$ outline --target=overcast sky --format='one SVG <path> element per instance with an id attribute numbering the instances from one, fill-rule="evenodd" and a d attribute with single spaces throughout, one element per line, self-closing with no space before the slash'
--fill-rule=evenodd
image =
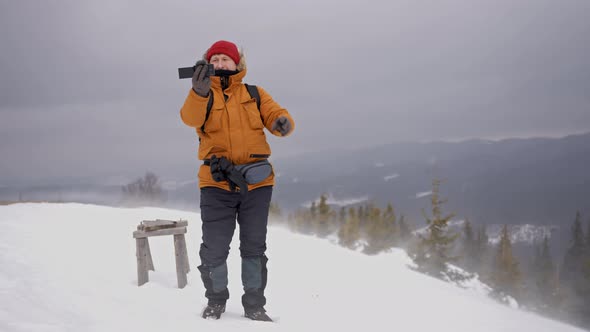
<path id="1" fill-rule="evenodd" d="M 65 176 L 112 175 L 131 169 L 158 171 L 158 167 L 196 168 L 196 133 L 180 121 L 179 112 L 190 86 L 190 80 L 178 80 L 177 68 L 192 65 L 212 43 L 220 39 L 231 40 L 244 48 L 248 64 L 247 82 L 264 87 L 278 102 L 290 111 L 296 122 L 296 132 L 286 139 L 270 139 L 275 159 L 313 150 L 369 146 L 399 141 L 546 136 L 557 136 L 590 131 L 590 0 L 453 0 L 421 1 L 403 0 L 343 2 L 334 0 L 262 1 L 141 1 L 137 0 L 59 1 L 0 0 L 0 184 Z"/>

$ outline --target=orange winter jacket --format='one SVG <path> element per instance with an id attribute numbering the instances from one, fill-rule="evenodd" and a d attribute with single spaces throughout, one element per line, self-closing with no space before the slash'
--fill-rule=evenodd
<path id="1" fill-rule="evenodd" d="M 272 134 L 280 136 L 278 131 L 271 131 L 272 124 L 279 116 L 286 116 L 291 122 L 293 131 L 295 124 L 288 111 L 275 102 L 272 98 L 264 89 L 257 87 L 260 95 L 260 110 L 257 109 L 256 100 L 250 96 L 242 80 L 246 73 L 245 69 L 229 77 L 229 87 L 222 92 L 220 77 L 211 76 L 211 91 L 214 95 L 214 102 L 202 132 L 201 127 L 205 121 L 207 106 L 209 97 L 201 97 L 191 88 L 184 104 L 180 111 L 182 121 L 187 125 L 195 128 L 200 140 L 198 155 L 199 160 L 209 159 L 213 155 L 226 157 L 234 164 L 245 164 L 267 158 L 271 155 L 271 150 L 263 130 L 265 126 Z M 216 182 L 212 178 L 209 166 L 202 164 L 200 168 L 198 174 L 200 188 L 207 187 L 217 187 L 230 191 L 228 181 Z M 255 185 L 249 185 L 249 190 L 265 186 L 274 185 L 274 173 L 265 180 Z"/>

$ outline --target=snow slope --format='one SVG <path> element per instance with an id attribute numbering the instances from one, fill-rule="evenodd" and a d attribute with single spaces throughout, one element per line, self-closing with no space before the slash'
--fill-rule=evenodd
<path id="1" fill-rule="evenodd" d="M 199 315 L 205 303 L 202 286 L 197 271 L 198 259 L 197 250 L 200 239 L 200 219 L 198 213 L 152 208 L 127 209 L 78 204 L 38 204 L 0 205 L 0 331 L 243 331 L 311 331 L 320 330 L 351 331 L 366 330 L 389 331 L 467 331 L 472 332 L 495 331 L 582 331 L 570 326 L 498 304 L 476 292 L 462 289 L 407 269 L 409 258 L 400 250 L 375 256 L 368 256 L 341 248 L 324 240 L 293 234 L 280 227 L 271 227 L 269 234 L 269 260 L 268 311 L 275 323 L 252 322 L 242 317 L 238 243 L 234 242 L 229 260 L 231 296 L 227 311 L 220 321 L 202 320 Z M 156 271 L 150 273 L 150 282 L 137 288 L 135 248 L 132 232 L 142 219 L 189 219 L 187 243 L 192 271 L 189 275 L 189 285 L 182 290 L 176 288 L 173 245 L 171 236 L 149 238 Z"/>

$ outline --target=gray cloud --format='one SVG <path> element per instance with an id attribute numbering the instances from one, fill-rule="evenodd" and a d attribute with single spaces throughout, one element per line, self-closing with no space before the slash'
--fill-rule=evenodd
<path id="1" fill-rule="evenodd" d="M 287 139 L 270 139 L 277 158 L 310 150 L 368 146 L 401 140 L 421 140 L 542 135 L 559 135 L 590 130 L 590 3 L 583 0 L 468 1 L 448 0 L 427 4 L 413 1 L 371 1 L 348 4 L 336 1 L 257 2 L 229 1 L 219 4 L 174 0 L 165 3 L 115 0 L 83 2 L 65 1 L 5 1 L 0 4 L 0 119 L 0 147 L 3 157 L 0 163 L 0 184 L 22 178 L 96 174 L 115 174 L 132 169 L 172 168 L 192 171 L 196 167 L 194 131 L 181 123 L 178 114 L 191 82 L 178 80 L 175 68 L 192 64 L 214 40 L 231 39 L 245 48 L 249 69 L 246 81 L 263 86 L 294 115 L 298 131 Z"/>

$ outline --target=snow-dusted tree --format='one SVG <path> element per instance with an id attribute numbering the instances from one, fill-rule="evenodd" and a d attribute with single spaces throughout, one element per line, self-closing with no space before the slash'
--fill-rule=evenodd
<path id="1" fill-rule="evenodd" d="M 568 314 L 570 319 L 575 322 L 586 326 L 590 326 L 590 278 L 588 278 L 588 270 L 587 266 L 588 262 L 589 250 L 585 242 L 581 218 L 581 214 L 577 211 L 572 230 L 572 238 L 570 246 L 566 252 L 563 261 L 560 272 L 560 283 L 565 295 L 564 309 Z"/>
<path id="2" fill-rule="evenodd" d="M 583 263 L 587 257 L 588 253 L 588 248 L 586 244 L 581 220 L 582 218 L 580 212 L 577 212 L 571 231 L 572 236 L 570 245 L 565 255 L 561 270 L 561 279 L 564 283 L 564 285 L 573 286 L 580 276 L 583 265 Z"/>
<path id="3" fill-rule="evenodd" d="M 494 259 L 492 274 L 492 278 L 496 291 L 510 295 L 516 298 L 520 298 L 521 294 L 521 280 L 522 276 L 520 271 L 518 262 L 512 251 L 512 246 L 508 231 L 507 225 L 504 225 L 502 229 L 501 236 Z"/>
<path id="4" fill-rule="evenodd" d="M 341 225 L 346 222 L 347 215 L 346 211 L 346 207 L 342 206 L 340 209 L 338 216 L 338 221 L 340 225 Z"/>
<path id="5" fill-rule="evenodd" d="M 276 221 L 280 221 L 280 220 L 282 216 L 282 212 L 280 207 L 277 202 L 272 201 L 270 202 L 269 211 L 269 216 L 272 217 L 271 220 Z"/>
<path id="6" fill-rule="evenodd" d="M 313 222 L 315 226 L 315 232 L 317 236 L 321 237 L 325 237 L 333 232 L 336 228 L 333 222 L 335 214 L 327 203 L 327 194 L 321 194 L 319 203 L 317 206 L 317 212 L 313 218 Z"/>
<path id="7" fill-rule="evenodd" d="M 383 218 L 385 219 L 387 225 L 390 225 L 394 232 L 398 229 L 397 220 L 397 218 L 395 214 L 395 210 L 392 204 L 390 203 L 389 202 L 383 214 Z"/>
<path id="8" fill-rule="evenodd" d="M 472 271 L 475 265 L 479 262 L 477 246 L 478 244 L 474 235 L 473 228 L 471 223 L 469 219 L 466 219 L 463 228 L 463 243 L 461 256 L 462 262 L 466 268 Z"/>
<path id="9" fill-rule="evenodd" d="M 315 218 L 317 215 L 317 206 L 315 201 L 312 201 L 310 208 L 310 210 L 311 218 Z"/>
<path id="10" fill-rule="evenodd" d="M 455 216 L 454 212 L 444 215 L 442 211 L 442 205 L 447 201 L 440 198 L 440 185 L 442 181 L 438 179 L 432 180 L 431 212 L 432 216 L 428 216 L 424 209 L 422 211 L 428 225 L 425 234 L 420 236 L 420 242 L 418 250 L 415 256 L 415 260 L 420 270 L 436 276 L 441 276 L 442 272 L 446 271 L 448 263 L 456 260 L 458 258 L 450 256 L 450 252 L 459 234 L 451 234 L 448 228 L 448 222 Z"/>
<path id="11" fill-rule="evenodd" d="M 475 240 L 474 251 L 475 249 L 475 257 L 480 263 L 486 260 L 488 256 L 489 238 L 487 234 L 487 230 L 486 225 L 481 225 L 478 230 L 476 239 Z"/>
<path id="12" fill-rule="evenodd" d="M 351 249 L 355 249 L 360 238 L 360 222 L 354 208 L 350 208 L 347 218 L 345 223 L 341 224 L 338 234 L 339 244 L 343 246 Z"/>
<path id="13" fill-rule="evenodd" d="M 368 219 L 366 225 L 367 245 L 364 249 L 365 254 L 376 254 L 382 251 L 389 249 L 394 246 L 396 233 L 396 217 L 392 206 L 390 203 L 382 215 L 379 208 L 371 207 Z"/>
<path id="14" fill-rule="evenodd" d="M 298 233 L 307 234 L 312 234 L 313 230 L 312 217 L 311 209 L 307 210 L 297 210 L 289 217 L 288 221 L 288 225 L 291 230 Z"/>
<path id="15" fill-rule="evenodd" d="M 540 306 L 543 311 L 550 311 L 555 310 L 558 306 L 560 300 L 558 282 L 557 271 L 550 252 L 549 237 L 546 235 L 541 246 L 537 248 L 535 259 L 533 263 L 533 271 L 535 279 L 536 292 L 535 293 L 540 303 Z"/>
<path id="16" fill-rule="evenodd" d="M 487 229 L 486 225 L 481 225 L 478 230 L 478 232 L 476 240 L 476 246 L 479 252 L 486 252 L 489 244 L 489 238 L 487 234 Z"/>

